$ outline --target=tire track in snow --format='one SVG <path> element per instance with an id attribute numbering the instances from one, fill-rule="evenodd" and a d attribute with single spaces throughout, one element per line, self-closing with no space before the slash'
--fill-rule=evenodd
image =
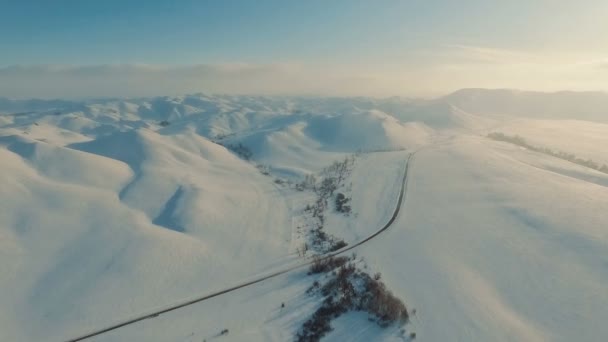
<path id="1" fill-rule="evenodd" d="M 263 276 L 222 290 L 186 301 L 146 314 L 114 324 L 105 328 L 84 334 L 78 337 L 66 340 L 68 342 L 74 342 L 81 341 L 92 338 L 147 319 L 155 318 L 163 314 L 182 308 L 216 297 L 253 285 L 278 276 L 310 265 L 314 261 L 310 259 L 301 263 Z M 375 232 L 367 237 L 353 244 L 336 251 L 325 254 L 320 259 L 325 259 L 345 253 L 360 246 L 373 239 L 387 230 L 396 220 L 400 212 L 406 194 L 408 181 L 408 172 L 414 156 L 420 150 L 416 150 L 408 155 L 406 159 L 401 187 L 394 212 L 389 220 L 385 225 Z"/>

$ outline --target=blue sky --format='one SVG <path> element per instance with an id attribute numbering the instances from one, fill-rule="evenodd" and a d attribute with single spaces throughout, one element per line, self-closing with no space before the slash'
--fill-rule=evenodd
<path id="1" fill-rule="evenodd" d="M 67 63 L 82 64 L 109 63 L 164 63 L 173 64 L 233 62 L 275 62 L 289 59 L 321 61 L 328 59 L 353 58 L 356 53 L 366 56 L 397 54 L 402 49 L 420 44 L 422 35 L 432 36 L 438 22 L 450 27 L 442 14 L 454 11 L 454 6 L 448 5 L 438 12 L 425 1 L 386 1 L 382 2 L 333 0 L 329 1 L 156 1 L 83 1 L 21 1 L 9 3 L 0 15 L 0 36 L 5 53 L 0 58 L 2 65 Z"/>
<path id="2" fill-rule="evenodd" d="M 291 76 L 300 86 L 292 92 L 322 93 L 328 90 L 302 85 L 315 82 L 311 79 L 304 81 L 302 75 L 331 75 L 331 79 L 349 83 L 346 79 L 373 80 L 368 92 L 373 95 L 444 92 L 454 88 L 477 85 L 483 86 L 549 89 L 551 83 L 557 88 L 594 89 L 608 79 L 586 74 L 596 63 L 600 71 L 608 59 L 608 2 L 601 0 L 578 2 L 567 0 L 521 0 L 499 1 L 477 0 L 377 0 L 373 1 L 339 0 L 278 1 L 274 0 L 174 1 L 89 1 L 44 1 L 0 1 L 0 97 L 2 93 L 2 79 L 17 78 L 16 66 L 30 75 L 38 70 L 42 77 L 61 75 L 66 83 L 65 68 L 131 66 L 141 76 L 146 70 L 137 67 L 143 65 L 171 69 L 202 65 L 219 68 L 214 73 L 221 73 L 225 65 L 236 65 L 259 74 L 269 70 L 283 75 L 283 85 L 274 87 L 281 89 Z M 533 80 L 521 79 L 532 70 L 541 70 Z M 366 88 L 349 89 L 346 94 L 365 94 Z M 408 84 L 428 80 L 418 90 Z M 263 80 L 275 84 L 268 74 Z M 217 90 L 230 92 L 230 85 Z M 198 89 L 194 84 L 184 91 Z M 399 75 L 405 84 L 399 84 Z M 27 91 L 25 83 L 20 87 Z"/>

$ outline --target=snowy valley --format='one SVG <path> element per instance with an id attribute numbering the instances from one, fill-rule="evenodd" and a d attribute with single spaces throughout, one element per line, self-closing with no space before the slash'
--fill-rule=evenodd
<path id="1" fill-rule="evenodd" d="M 332 274 L 310 274 L 308 267 L 294 268 L 321 254 L 349 249 L 343 256 L 351 258 L 358 269 L 378 278 L 408 308 L 409 320 L 381 325 L 364 310 L 349 310 L 333 320 L 323 341 L 596 341 L 608 335 L 608 181 L 601 167 L 608 164 L 608 93 L 539 93 L 504 90 L 465 89 L 437 99 L 272 97 L 195 94 L 186 96 L 75 101 L 0 99 L 0 341 L 64 341 L 286 269 L 294 269 L 249 286 L 91 337 L 91 341 L 292 341 L 322 303 L 323 296 L 309 289 L 315 282 L 326 283 Z M 564 152 L 597 164 L 595 168 L 543 152 L 539 149 Z M 489 138 L 496 132 L 525 139 L 527 146 Z"/>

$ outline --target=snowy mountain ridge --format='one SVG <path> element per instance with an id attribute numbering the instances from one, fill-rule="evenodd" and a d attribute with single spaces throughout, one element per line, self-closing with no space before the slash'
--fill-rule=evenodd
<path id="1" fill-rule="evenodd" d="M 608 274 L 604 266 L 608 259 L 607 174 L 505 142 L 485 138 L 491 131 L 522 136 L 533 145 L 571 153 L 601 163 L 608 163 L 608 95 L 600 93 L 536 93 L 500 90 L 466 89 L 438 99 L 269 97 L 195 94 L 186 96 L 76 101 L 50 100 L 0 100 L 0 200 L 0 340 L 27 341 L 62 341 L 98 328 L 300 262 L 303 226 L 308 222 L 306 207 L 315 201 L 315 191 L 297 189 L 296 185 L 342 159 L 356 156 L 348 177 L 337 191 L 347 197 L 351 216 L 337 211 L 332 201 L 324 211 L 323 231 L 351 245 L 383 226 L 393 213 L 407 156 L 417 150 L 408 175 L 408 190 L 398 218 L 388 231 L 354 250 L 404 303 L 418 312 L 406 329 L 426 341 L 596 341 L 608 333 L 602 321 L 608 316 Z M 235 340 L 290 341 L 319 304 L 319 299 L 305 294 L 314 279 L 301 270 L 98 337 L 96 341 L 152 340 L 167 341 Z M 332 322 L 333 330 L 323 340 L 404 340 L 398 327 L 384 329 L 368 322 L 364 313 L 350 312 Z"/>

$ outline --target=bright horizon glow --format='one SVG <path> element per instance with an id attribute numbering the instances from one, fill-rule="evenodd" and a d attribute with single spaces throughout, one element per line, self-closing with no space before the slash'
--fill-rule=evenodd
<path id="1" fill-rule="evenodd" d="M 602 0 L 589 0 L 582 4 L 564 0 L 552 0 L 495 2 L 472 0 L 466 2 L 430 0 L 356 2 L 347 0 L 294 2 L 272 0 L 206 3 L 195 0 L 130 2 L 115 1 L 40 1 L 11 1 L 0 6 L 0 96 L 21 98 L 32 97 L 52 97 L 71 98 L 101 96 L 145 96 L 199 92 L 295 95 L 437 96 L 462 88 L 512 88 L 543 91 L 573 90 L 608 91 L 608 3 Z"/>

